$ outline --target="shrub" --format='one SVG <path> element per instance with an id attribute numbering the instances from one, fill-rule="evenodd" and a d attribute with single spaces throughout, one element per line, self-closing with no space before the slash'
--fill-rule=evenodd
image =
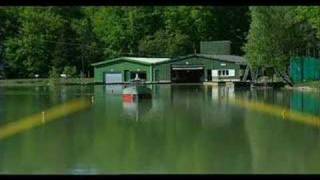
<path id="1" fill-rule="evenodd" d="M 69 77 L 76 77 L 77 75 L 76 67 L 74 66 L 65 66 L 63 72 L 63 74 L 66 74 L 68 78 Z"/>

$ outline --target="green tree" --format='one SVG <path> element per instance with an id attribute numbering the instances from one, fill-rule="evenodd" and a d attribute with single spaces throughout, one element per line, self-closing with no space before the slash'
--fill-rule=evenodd
<path id="1" fill-rule="evenodd" d="M 0 67 L 1 65 L 0 74 L 2 76 L 7 76 L 9 70 L 10 69 L 6 68 L 4 59 L 5 51 L 4 44 L 5 40 L 6 40 L 12 37 L 16 34 L 18 33 L 18 28 L 19 24 L 18 21 L 18 17 L 17 13 L 19 9 L 17 8 L 2 8 L 4 7 L 0 8 Z"/>
<path id="2" fill-rule="evenodd" d="M 251 21 L 247 44 L 246 42 L 244 49 L 246 53 L 246 57 L 248 61 L 253 69 L 270 66 L 270 65 L 274 67 L 276 71 L 288 81 L 290 81 L 288 77 L 287 72 L 290 56 L 290 52 L 291 52 L 298 47 L 304 44 L 301 30 L 300 25 L 295 19 L 296 7 L 250 7 L 252 21 Z"/>
<path id="3" fill-rule="evenodd" d="M 128 10 L 125 18 L 127 23 L 126 28 L 128 38 L 128 42 L 127 53 L 130 54 L 137 54 L 138 50 L 138 46 L 139 42 L 143 37 L 154 34 L 160 27 L 163 27 L 163 20 L 161 16 L 161 11 L 155 11 L 155 7 L 131 7 L 125 9 L 129 9 Z"/>
<path id="4" fill-rule="evenodd" d="M 84 71 L 85 75 L 89 73 L 91 68 L 90 64 L 98 61 L 102 61 L 104 56 L 103 51 L 103 47 L 101 42 L 96 35 L 92 30 L 93 28 L 92 23 L 90 18 L 84 17 L 85 18 L 74 20 L 72 26 L 72 27 L 75 31 L 76 36 L 75 40 L 79 43 L 79 45 L 74 47 L 79 53 L 77 57 L 76 55 L 74 58 L 75 62 L 72 64 L 76 66 L 78 70 L 83 71 Z"/>
<path id="5" fill-rule="evenodd" d="M 211 12 L 215 18 L 215 22 L 211 23 L 211 27 L 207 29 L 211 31 L 209 36 L 205 37 L 206 38 L 201 40 L 209 39 L 210 40 L 229 40 L 233 43 L 231 45 L 232 49 L 232 53 L 239 55 L 243 55 L 244 53 L 242 49 L 243 44 L 246 42 L 246 38 L 248 34 L 250 22 L 250 17 L 249 8 L 245 6 L 235 7 L 229 6 L 231 7 L 218 7 L 220 6 L 211 8 Z"/>
<path id="6" fill-rule="evenodd" d="M 191 52 L 192 52 L 192 44 L 188 36 L 184 34 L 177 32 L 170 34 L 169 32 L 162 30 L 158 30 L 154 35 L 148 36 L 141 40 L 139 44 L 139 50 L 142 55 L 145 56 L 159 57 L 160 56 L 173 57 L 187 54 Z"/>
<path id="7" fill-rule="evenodd" d="M 159 30 L 153 35 L 149 35 L 140 40 L 139 45 L 139 51 L 142 56 L 150 56 L 157 57 L 166 55 L 166 52 L 168 41 L 169 38 L 167 33 L 163 30 Z"/>
<path id="8" fill-rule="evenodd" d="M 21 77 L 32 77 L 34 73 L 42 75 L 47 74 L 48 70 L 49 72 L 50 56 L 51 52 L 47 42 L 45 41 L 55 39 L 60 29 L 62 28 L 64 20 L 60 17 L 51 12 L 46 9 L 32 8 L 24 8 L 19 11 L 19 23 L 21 24 L 19 30 L 19 34 L 5 41 L 5 60 L 8 65 L 15 74 L 11 75 L 17 75 Z"/>
<path id="9" fill-rule="evenodd" d="M 103 42 L 105 46 L 104 55 L 107 57 L 116 57 L 123 53 L 128 46 L 127 30 L 125 32 L 126 26 L 125 16 L 126 12 L 120 7 L 107 7 L 105 8 L 96 8 L 96 12 L 90 15 L 90 17 L 93 24 L 93 30 L 96 34 L 99 39 Z"/>
<path id="10" fill-rule="evenodd" d="M 296 17 L 298 21 L 305 21 L 311 24 L 313 28 L 315 28 L 316 29 L 318 38 L 320 38 L 320 8 L 316 6 L 299 6 L 301 7 L 297 7 L 297 15 Z"/>

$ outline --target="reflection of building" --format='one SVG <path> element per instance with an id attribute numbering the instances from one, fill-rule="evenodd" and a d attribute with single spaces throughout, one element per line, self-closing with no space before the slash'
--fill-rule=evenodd
<path id="1" fill-rule="evenodd" d="M 123 86 L 121 85 L 107 85 L 106 87 L 105 85 L 106 93 L 107 94 L 122 94 Z"/>
<path id="2" fill-rule="evenodd" d="M 212 87 L 212 99 L 215 100 L 219 100 L 223 99 L 234 98 L 235 96 L 234 92 L 234 88 L 232 87 Z"/>
<path id="3" fill-rule="evenodd" d="M 131 102 L 127 102 L 123 101 L 123 106 L 124 114 L 129 117 L 136 120 L 137 122 L 143 116 L 147 113 L 149 112 L 152 107 L 152 100 L 150 99 L 138 99 L 135 101 Z"/>
<path id="4" fill-rule="evenodd" d="M 192 54 L 181 57 L 169 58 L 157 58 L 135 57 L 121 57 L 92 64 L 94 66 L 95 82 L 104 83 L 120 83 L 127 82 L 135 78 L 137 75 L 148 82 L 195 82 L 218 81 L 239 81 L 244 74 L 244 71 L 246 67 L 246 62 L 243 57 L 230 54 L 230 41 L 220 41 L 218 42 L 213 42 L 201 43 L 200 54 Z"/>

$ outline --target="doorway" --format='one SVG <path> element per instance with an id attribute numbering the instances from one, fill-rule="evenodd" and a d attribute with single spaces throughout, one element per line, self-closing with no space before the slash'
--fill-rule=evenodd
<path id="1" fill-rule="evenodd" d="M 171 81 L 177 83 L 199 83 L 204 81 L 204 71 L 203 67 L 188 67 L 178 68 L 172 67 L 171 70 Z"/>

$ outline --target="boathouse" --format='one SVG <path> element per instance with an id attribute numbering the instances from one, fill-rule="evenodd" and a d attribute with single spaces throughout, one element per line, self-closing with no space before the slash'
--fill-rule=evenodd
<path id="1" fill-rule="evenodd" d="M 246 66 L 246 62 L 244 58 L 240 56 L 228 54 L 230 51 L 229 41 L 222 41 L 218 42 L 214 41 L 210 47 L 210 42 L 201 42 L 200 54 L 192 54 L 184 56 L 172 58 L 157 58 L 135 57 L 121 57 L 91 64 L 94 66 L 94 74 L 95 82 L 100 83 L 121 83 L 128 82 L 137 76 L 141 79 L 143 79 L 147 82 L 161 83 L 162 82 L 197 82 L 220 81 L 240 81 L 244 73 Z"/>

